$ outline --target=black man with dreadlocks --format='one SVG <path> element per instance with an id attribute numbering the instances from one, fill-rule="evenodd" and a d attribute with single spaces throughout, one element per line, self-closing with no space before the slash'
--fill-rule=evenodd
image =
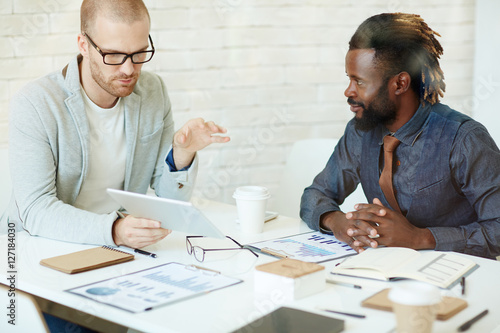
<path id="1" fill-rule="evenodd" d="M 439 64 L 443 49 L 435 37 L 440 35 L 430 29 L 419 15 L 395 13 L 377 15 L 369 18 L 360 25 L 350 41 L 345 66 L 349 82 L 344 94 L 354 114 L 325 168 L 304 191 L 301 203 L 301 218 L 313 229 L 333 234 L 360 253 L 365 247 L 392 246 L 460 252 L 490 258 L 500 255 L 500 151 L 484 126 L 465 115 L 438 102 L 445 90 L 444 76 Z M 368 201 L 354 206 L 355 211 L 344 213 L 339 207 L 347 196 L 354 191 L 360 183 Z M 391 152 L 392 164 L 386 157 L 385 147 Z M 393 167 L 386 174 L 384 163 Z M 389 190 L 385 191 L 387 182 L 381 178 L 389 179 Z M 391 142 L 396 142 L 394 147 L 390 148 Z"/>

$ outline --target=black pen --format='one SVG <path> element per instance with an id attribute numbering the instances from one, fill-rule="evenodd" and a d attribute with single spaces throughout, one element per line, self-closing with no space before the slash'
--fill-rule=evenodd
<path id="1" fill-rule="evenodd" d="M 465 277 L 462 277 L 461 280 L 460 284 L 461 286 L 461 291 L 462 295 L 465 295 L 466 287 L 466 282 Z"/>
<path id="2" fill-rule="evenodd" d="M 328 309 L 324 308 L 320 308 L 320 310 L 333 313 L 349 316 L 357 318 L 366 318 L 366 316 L 361 314 L 357 314 L 344 312 L 333 310 Z"/>
<path id="3" fill-rule="evenodd" d="M 154 253 L 153 253 L 139 249 L 134 249 L 134 252 L 145 255 L 149 256 L 153 258 L 157 258 L 157 255 Z"/>
<path id="4" fill-rule="evenodd" d="M 326 282 L 328 283 L 335 284 L 348 287 L 352 287 L 356 289 L 362 289 L 362 287 L 363 286 L 350 283 L 343 282 L 331 280 L 327 279 Z"/>
<path id="5" fill-rule="evenodd" d="M 471 326 L 487 314 L 488 314 L 488 310 L 485 310 L 479 314 L 463 324 L 458 328 L 458 331 L 461 332 L 468 330 Z"/>

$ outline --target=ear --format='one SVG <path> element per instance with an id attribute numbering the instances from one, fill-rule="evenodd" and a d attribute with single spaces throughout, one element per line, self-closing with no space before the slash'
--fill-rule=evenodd
<path id="1" fill-rule="evenodd" d="M 83 57 L 88 58 L 88 51 L 89 53 L 88 46 L 89 46 L 88 42 L 86 38 L 83 34 L 79 33 L 77 39 L 77 44 L 79 51 L 82 55 Z"/>
<path id="2" fill-rule="evenodd" d="M 401 95 L 410 89 L 411 78 L 408 72 L 401 72 L 395 76 L 395 94 L 397 95 Z"/>

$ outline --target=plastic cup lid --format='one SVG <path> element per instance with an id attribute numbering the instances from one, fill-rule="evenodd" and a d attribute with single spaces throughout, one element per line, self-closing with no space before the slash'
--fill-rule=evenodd
<path id="1" fill-rule="evenodd" d="M 396 303 L 408 305 L 412 305 L 419 306 L 436 304 L 440 302 L 441 298 L 439 289 L 435 286 L 427 283 L 415 281 L 405 281 L 397 284 L 391 289 L 388 296 L 390 300 Z"/>
<path id="2" fill-rule="evenodd" d="M 266 187 L 258 186 L 241 186 L 243 187 L 238 187 L 235 191 L 233 195 L 233 198 L 242 199 L 249 199 L 247 200 L 256 199 L 265 199 L 270 197 L 269 191 Z"/>

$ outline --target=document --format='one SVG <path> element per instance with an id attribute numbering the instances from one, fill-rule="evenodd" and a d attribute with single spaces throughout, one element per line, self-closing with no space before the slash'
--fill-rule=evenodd
<path id="1" fill-rule="evenodd" d="M 240 283 L 242 280 L 225 276 L 213 271 L 173 262 L 148 269 L 67 290 L 68 292 L 135 313 L 153 309 L 155 307 L 182 300 Z"/>
<path id="2" fill-rule="evenodd" d="M 247 246 L 258 250 L 262 252 L 282 258 L 290 258 L 308 262 L 318 263 L 339 258 L 357 253 L 347 244 L 336 239 L 333 235 L 323 234 L 319 232 L 309 232 L 288 237 L 248 244 Z"/>
<path id="3" fill-rule="evenodd" d="M 429 283 L 442 288 L 449 288 L 456 284 L 462 276 L 469 274 L 478 266 L 475 262 L 468 258 L 447 252 L 433 251 L 420 252 L 409 248 L 389 247 L 382 248 L 370 248 L 359 254 L 347 259 L 332 269 L 331 273 L 334 274 L 368 278 L 383 280 L 391 280 L 404 278 L 413 279 Z"/>

